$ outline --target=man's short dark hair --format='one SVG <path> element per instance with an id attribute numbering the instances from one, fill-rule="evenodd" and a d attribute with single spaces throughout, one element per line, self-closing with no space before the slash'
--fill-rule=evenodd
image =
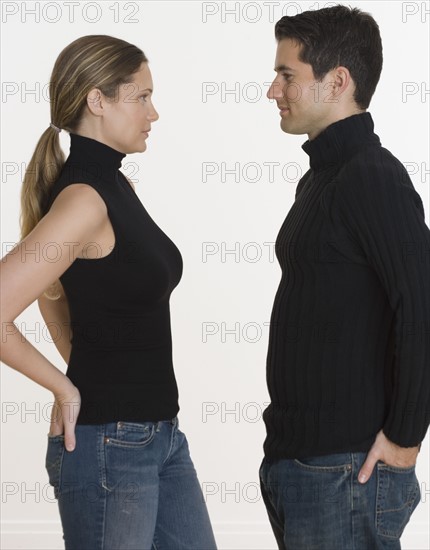
<path id="1" fill-rule="evenodd" d="M 313 11 L 309 10 L 293 16 L 284 16 L 275 24 L 275 36 L 278 42 L 285 38 L 291 39 L 301 46 L 299 60 L 312 66 L 313 73 L 316 80 L 320 80 L 332 69 L 338 66 L 343 66 L 348 69 L 355 84 L 354 100 L 360 108 L 367 109 L 380 77 L 383 61 L 381 37 L 378 25 L 371 15 L 358 9 L 340 5 Z"/>

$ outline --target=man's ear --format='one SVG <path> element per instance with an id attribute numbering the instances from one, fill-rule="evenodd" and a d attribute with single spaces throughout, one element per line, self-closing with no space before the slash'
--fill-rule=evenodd
<path id="1" fill-rule="evenodd" d="M 330 76 L 327 87 L 330 89 L 330 94 L 327 100 L 334 103 L 340 101 L 340 96 L 346 92 L 350 87 L 355 88 L 355 84 L 351 76 L 349 70 L 343 66 L 339 66 L 331 71 L 330 72 Z"/>
<path id="2" fill-rule="evenodd" d="M 354 91 L 355 84 L 351 77 L 351 74 L 347 68 L 342 66 L 339 66 L 329 72 L 326 76 L 327 81 L 323 88 L 327 91 L 325 95 L 325 101 L 328 103 L 338 103 L 342 94 L 344 94 L 348 89 Z"/>

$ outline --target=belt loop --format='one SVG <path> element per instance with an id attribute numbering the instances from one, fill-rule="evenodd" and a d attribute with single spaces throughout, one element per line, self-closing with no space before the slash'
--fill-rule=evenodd
<path id="1" fill-rule="evenodd" d="M 156 425 L 156 427 L 155 431 L 157 432 L 161 431 L 160 430 L 161 425 L 160 427 L 161 422 L 159 420 Z"/>

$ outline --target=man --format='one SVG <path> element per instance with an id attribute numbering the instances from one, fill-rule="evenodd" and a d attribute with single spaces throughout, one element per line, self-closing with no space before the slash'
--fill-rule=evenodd
<path id="1" fill-rule="evenodd" d="M 382 47 L 378 25 L 369 14 L 342 5 L 280 18 L 274 30 L 278 42 L 275 65 L 276 76 L 267 94 L 279 107 L 283 132 L 309 135 L 302 147 L 310 158 L 310 168 L 297 184 L 295 200 L 276 238 L 276 253 L 283 273 L 273 306 L 267 360 L 267 380 L 271 401 L 263 416 L 267 430 L 260 476 L 263 497 L 279 548 L 295 550 L 352 550 L 399 549 L 401 535 L 421 497 L 415 466 L 419 449 L 430 422 L 430 231 L 425 222 L 423 204 L 401 162 L 379 143 L 368 107 L 382 70 Z"/>

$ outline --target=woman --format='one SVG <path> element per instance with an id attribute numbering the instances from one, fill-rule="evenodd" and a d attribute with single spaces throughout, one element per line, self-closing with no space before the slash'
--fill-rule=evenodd
<path id="1" fill-rule="evenodd" d="M 130 182 L 119 169 L 126 154 L 145 151 L 150 125 L 159 118 L 151 100 L 153 84 L 147 58 L 138 47 L 108 35 L 88 35 L 75 40 L 58 55 L 50 81 L 51 123 L 40 138 L 26 172 L 22 190 L 21 242 L 3 258 L 1 270 L 3 331 L 12 326 L 1 346 L 1 360 L 52 392 L 55 400 L 48 439 L 45 467 L 58 502 L 66 549 L 216 549 L 216 545 L 203 496 L 189 453 L 186 437 L 178 428 L 178 394 L 172 363 L 169 297 L 182 275 L 182 259 L 178 249 L 149 216 Z M 68 367 L 65 375 L 23 338 L 12 321 L 35 300 Z M 62 128 L 70 133 L 70 154 L 66 161 L 57 138 Z M 26 255 L 26 249 L 41 252 Z"/>

